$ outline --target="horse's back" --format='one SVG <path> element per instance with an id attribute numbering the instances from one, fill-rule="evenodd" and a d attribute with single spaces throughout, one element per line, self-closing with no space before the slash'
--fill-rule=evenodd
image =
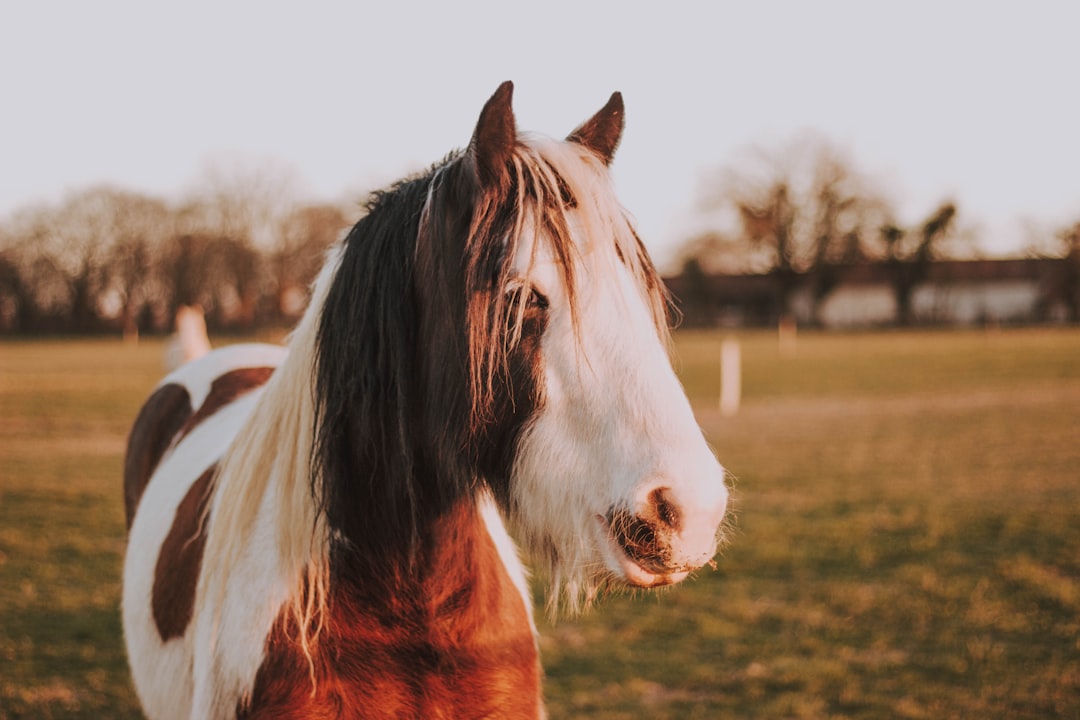
<path id="1" fill-rule="evenodd" d="M 143 406 L 130 433 L 124 467 L 124 495 L 129 534 L 124 573 L 123 616 L 127 648 L 137 690 L 150 717 L 187 717 L 191 705 L 192 683 L 192 618 L 205 534 L 203 519 L 211 488 L 214 469 L 254 407 L 262 387 L 285 356 L 285 349 L 270 344 L 233 345 L 210 353 L 172 372 L 159 384 Z"/>

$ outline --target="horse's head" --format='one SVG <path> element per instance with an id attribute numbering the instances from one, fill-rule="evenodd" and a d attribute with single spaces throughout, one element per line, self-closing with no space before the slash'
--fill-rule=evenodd
<path id="1" fill-rule="evenodd" d="M 420 337 L 447 352 L 429 353 L 424 372 L 428 393 L 427 433 L 445 436 L 443 454 L 467 457 L 472 473 L 491 486 L 518 538 L 574 602 L 611 577 L 634 586 L 650 587 L 676 583 L 714 556 L 727 502 L 725 473 L 706 444 L 668 357 L 667 306 L 663 286 L 612 189 L 608 168 L 624 127 L 620 94 L 561 142 L 518 135 L 511 107 L 511 84 L 505 83 L 485 105 L 468 150 L 436 172 L 428 193 L 417 248 Z M 456 415 L 469 419 L 458 428 L 438 427 Z M 459 384 L 446 381 L 455 365 L 465 381 Z"/>

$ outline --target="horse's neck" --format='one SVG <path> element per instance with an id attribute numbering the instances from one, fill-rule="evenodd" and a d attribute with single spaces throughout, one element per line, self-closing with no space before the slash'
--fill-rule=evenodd
<path id="1" fill-rule="evenodd" d="M 397 632 L 403 621 L 411 627 L 427 627 L 432 635 L 429 641 L 438 642 L 437 634 L 441 632 L 466 633 L 473 627 L 491 626 L 486 632 L 513 631 L 517 628 L 529 628 L 531 621 L 521 595 L 501 557 L 476 503 L 462 500 L 424 531 L 416 548 L 410 553 L 404 551 L 390 562 L 372 562 L 340 550 L 333 562 L 331 596 L 343 614 L 352 614 L 348 622 L 364 622 L 364 616 L 374 623 L 386 620 L 386 631 Z M 383 630 L 372 626 L 371 638 L 379 638 Z"/>
<path id="2" fill-rule="evenodd" d="M 287 622 L 278 624 L 268 643 L 268 653 L 256 679 L 252 707 L 311 713 L 335 703 L 345 708 L 343 716 L 370 717 L 536 717 L 540 712 L 540 669 L 533 625 L 516 567 L 508 567 L 499 528 L 493 530 L 482 505 L 464 500 L 429 527 L 412 555 L 404 551 L 391 563 L 377 562 L 338 549 L 331 563 L 328 614 L 314 649 L 313 667 L 316 686 L 313 694 L 306 661 L 299 653 Z"/>

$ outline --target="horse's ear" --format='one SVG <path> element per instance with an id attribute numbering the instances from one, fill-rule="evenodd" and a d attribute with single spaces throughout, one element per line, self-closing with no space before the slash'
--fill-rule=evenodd
<path id="1" fill-rule="evenodd" d="M 485 105 L 481 113 L 469 147 L 469 152 L 474 161 L 478 179 L 482 187 L 490 187 L 500 185 L 507 172 L 507 164 L 512 155 L 517 138 L 516 125 L 511 105 L 513 89 L 513 82 L 507 81 L 502 83 Z"/>
<path id="2" fill-rule="evenodd" d="M 624 129 L 625 117 L 623 100 L 620 92 L 614 92 L 604 107 L 570 134 L 566 139 L 584 146 L 596 154 L 606 165 L 610 165 Z"/>

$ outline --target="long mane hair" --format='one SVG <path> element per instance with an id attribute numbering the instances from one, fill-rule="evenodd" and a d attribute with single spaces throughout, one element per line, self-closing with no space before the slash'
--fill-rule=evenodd
<path id="1" fill-rule="evenodd" d="M 586 311 L 574 301 L 580 277 L 622 263 L 628 268 L 652 311 L 659 334 L 667 339 L 667 303 L 663 287 L 626 214 L 616 200 L 603 159 L 584 144 L 517 135 L 513 127 L 500 128 L 495 117 L 493 132 L 509 133 L 501 150 L 481 157 L 474 145 L 370 198 L 365 214 L 330 257 L 314 286 L 311 305 L 289 341 L 289 356 L 270 379 L 255 411 L 223 459 L 210 514 L 205 581 L 198 586 L 203 600 L 219 603 L 259 511 L 274 512 L 274 544 L 284 585 L 296 590 L 279 600 L 291 609 L 304 648 L 318 636 L 334 567 L 345 558 L 351 569 L 387 583 L 408 574 L 425 541 L 424 528 L 452 507 L 489 489 L 512 518 L 509 488 L 515 445 L 529 409 L 542 407 L 544 401 L 534 366 L 523 361 L 540 351 L 540 340 L 527 311 L 529 278 L 515 276 L 542 250 L 555 260 L 574 316 Z M 540 551 L 539 561 L 548 560 L 558 574 L 556 554 Z M 513 262 L 523 251 L 531 254 L 527 262 Z"/>

